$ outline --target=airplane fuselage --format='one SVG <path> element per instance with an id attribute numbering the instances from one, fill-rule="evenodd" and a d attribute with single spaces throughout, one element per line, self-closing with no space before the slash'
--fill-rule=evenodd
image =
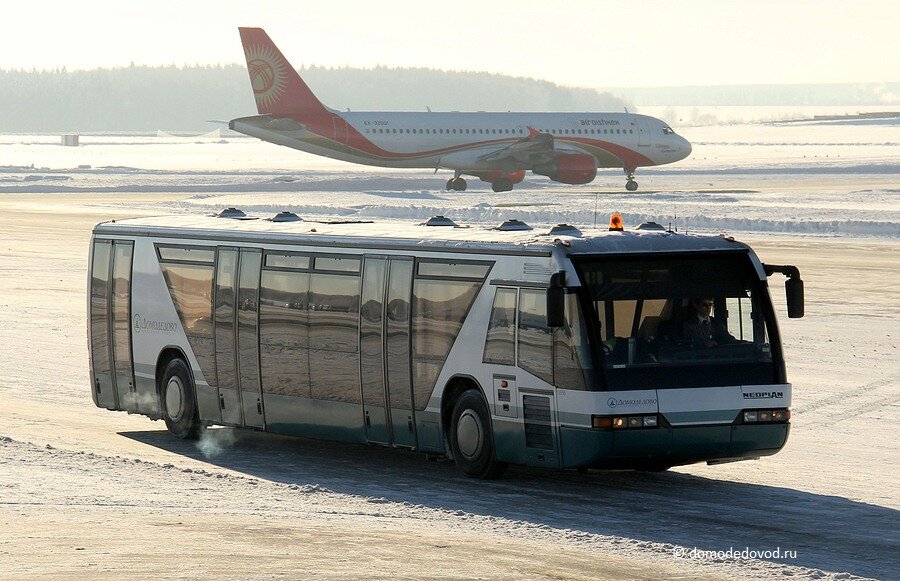
<path id="1" fill-rule="evenodd" d="M 628 190 L 638 188 L 632 176 L 637 168 L 671 163 L 688 157 L 692 145 L 661 120 L 644 115 L 624 113 L 432 112 L 340 112 L 322 105 L 262 30 L 241 28 L 241 34 L 259 115 L 234 119 L 229 125 L 233 130 L 277 144 L 338 160 L 381 167 L 451 169 L 456 177 L 448 183 L 448 188 L 465 189 L 461 174 L 474 175 L 495 185 L 495 191 L 504 191 L 523 179 L 525 170 L 568 184 L 590 183 L 599 168 L 622 168 L 628 176 Z"/>
<path id="2" fill-rule="evenodd" d="M 466 171 L 488 171 L 497 167 L 493 163 L 480 160 L 484 153 L 514 142 L 528 135 L 528 126 L 553 136 L 557 149 L 589 153 L 596 159 L 598 168 L 644 167 L 670 163 L 683 159 L 690 151 L 690 143 L 675 133 L 665 133 L 667 126 L 656 118 L 637 114 L 613 113 L 371 112 L 332 112 L 330 132 L 327 123 L 303 123 L 303 116 L 295 115 L 297 124 L 293 131 L 284 131 L 283 125 L 261 116 L 237 119 L 232 122 L 232 128 L 239 132 L 307 152 L 350 162 L 385 167 L 410 168 L 442 168 Z"/>

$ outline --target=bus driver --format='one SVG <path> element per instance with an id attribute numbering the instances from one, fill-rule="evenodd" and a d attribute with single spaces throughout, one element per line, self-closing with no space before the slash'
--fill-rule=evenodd
<path id="1" fill-rule="evenodd" d="M 685 316 L 682 333 L 684 341 L 697 347 L 712 347 L 722 344 L 735 342 L 736 340 L 727 330 L 723 322 L 711 315 L 713 304 L 712 299 L 705 298 L 691 300 Z"/>

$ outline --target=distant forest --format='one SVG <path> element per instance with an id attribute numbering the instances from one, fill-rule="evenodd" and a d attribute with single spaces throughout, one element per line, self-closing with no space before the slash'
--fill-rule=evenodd
<path id="1" fill-rule="evenodd" d="M 301 69 L 301 75 L 324 103 L 339 110 L 454 111 L 621 111 L 642 106 L 769 105 L 900 105 L 900 83 L 809 85 L 738 85 L 734 86 L 588 89 L 561 86 L 546 81 L 479 72 L 452 72 L 418 68 L 327 68 L 312 66 Z M 206 132 L 220 127 L 209 120 L 226 120 L 257 113 L 244 64 L 216 66 L 160 67 L 135 66 L 84 71 L 0 71 L 0 132 L 146 132 L 167 131 Z"/>
<path id="2" fill-rule="evenodd" d="M 257 114 L 245 65 L 162 67 L 135 66 L 85 71 L 0 71 L 0 132 L 101 132 L 210 131 L 221 126 L 209 122 Z M 425 111 L 427 106 L 436 111 L 622 111 L 627 104 L 609 94 L 590 89 L 563 87 L 550 82 L 485 73 L 449 72 L 418 68 L 330 69 L 312 66 L 299 71 L 323 103 L 340 110 L 393 110 Z"/>

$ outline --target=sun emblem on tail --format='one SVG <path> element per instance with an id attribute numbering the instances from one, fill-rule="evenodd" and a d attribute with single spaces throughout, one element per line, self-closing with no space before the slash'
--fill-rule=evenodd
<path id="1" fill-rule="evenodd" d="M 278 101 L 285 91 L 287 72 L 287 63 L 269 47 L 258 45 L 249 46 L 245 53 L 250 79 L 257 105 L 261 109 L 270 107 Z"/>

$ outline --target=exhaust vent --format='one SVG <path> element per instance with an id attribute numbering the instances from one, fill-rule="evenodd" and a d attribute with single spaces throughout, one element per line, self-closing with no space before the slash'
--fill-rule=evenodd
<path id="1" fill-rule="evenodd" d="M 497 230 L 502 231 L 526 231 L 534 229 L 526 223 L 517 219 L 511 219 L 505 221 L 496 228 Z"/>
<path id="2" fill-rule="evenodd" d="M 561 223 L 551 228 L 548 234 L 551 235 L 556 235 L 581 236 L 581 231 L 577 227 L 563 223 Z"/>
<path id="3" fill-rule="evenodd" d="M 554 450 L 554 442 L 553 438 L 550 399 L 546 397 L 523 395 L 523 409 L 526 447 L 550 450 Z"/>
<path id="4" fill-rule="evenodd" d="M 288 211 L 283 211 L 278 213 L 270 218 L 267 218 L 268 221 L 275 222 L 297 222 L 303 220 L 298 215 L 292 212 Z"/>
<path id="5" fill-rule="evenodd" d="M 442 215 L 438 215 L 431 218 L 423 224 L 426 226 L 437 226 L 456 227 L 457 225 L 454 221 Z"/>
<path id="6" fill-rule="evenodd" d="M 243 211 L 233 207 L 229 207 L 218 212 L 215 216 L 219 218 L 223 218 L 242 219 L 247 217 Z"/>

